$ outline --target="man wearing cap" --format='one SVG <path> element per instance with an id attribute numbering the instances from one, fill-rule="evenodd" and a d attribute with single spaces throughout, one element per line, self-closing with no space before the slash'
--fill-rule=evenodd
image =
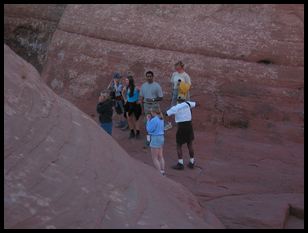
<path id="1" fill-rule="evenodd" d="M 179 94 L 177 98 L 177 104 L 169 109 L 166 113 L 166 117 L 167 116 L 175 115 L 175 121 L 177 124 L 176 140 L 177 148 L 178 162 L 175 166 L 171 167 L 178 170 L 183 170 L 184 168 L 183 156 L 182 149 L 182 145 L 186 143 L 189 151 L 190 159 L 188 165 L 189 168 L 193 169 L 195 164 L 194 156 L 194 152 L 192 143 L 194 139 L 194 133 L 192 125 L 192 115 L 191 108 L 194 108 L 196 106 L 196 102 L 190 101 L 185 101 L 185 95 Z"/>

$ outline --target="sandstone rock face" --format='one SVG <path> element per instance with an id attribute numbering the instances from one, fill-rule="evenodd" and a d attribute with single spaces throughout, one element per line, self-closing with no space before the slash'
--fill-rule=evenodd
<path id="1" fill-rule="evenodd" d="M 295 128 L 291 129 L 294 140 L 302 140 L 303 112 L 303 5 L 143 5 L 71 5 L 66 8 L 49 47 L 49 58 L 42 75 L 49 85 L 59 94 L 72 102 L 88 114 L 93 114 L 93 104 L 97 98 L 97 93 L 108 85 L 113 71 L 133 72 L 138 84 L 144 82 L 144 73 L 149 69 L 154 71 L 157 81 L 162 85 L 165 95 L 164 108 L 170 103 L 170 88 L 169 79 L 176 61 L 183 60 L 192 79 L 192 98 L 202 102 L 204 119 L 198 127 L 208 128 L 217 125 L 229 128 L 257 128 L 268 133 L 275 127 L 277 121 L 281 125 L 297 123 Z M 286 129 L 282 127 L 282 133 L 286 135 Z M 269 122 L 275 126 L 269 126 Z"/>
<path id="2" fill-rule="evenodd" d="M 189 53 L 233 59 L 237 59 L 256 62 L 263 59 L 269 59 L 272 63 L 290 65 L 303 65 L 303 5 L 291 5 L 287 6 L 273 5 L 239 5 L 235 4 L 219 5 L 204 5 L 109 5 L 105 6 L 95 5 L 79 5 L 69 6 L 62 18 L 59 29 L 96 38 L 157 49 L 178 51 Z M 88 16 L 91 11 L 91 17 Z"/>
<path id="3" fill-rule="evenodd" d="M 64 4 L 4 4 L 4 42 L 8 45 L 18 54 L 33 65 L 41 72 L 47 58 L 47 52 L 48 46 L 66 5 Z"/>
<path id="4" fill-rule="evenodd" d="M 9 47 L 4 45 L 4 83 L 5 87 L 4 112 L 4 228 L 11 228 L 218 228 L 223 228 L 222 224 L 209 212 L 204 216 L 196 199 L 190 192 L 181 185 L 169 179 L 158 174 L 156 170 L 132 158 L 108 135 L 91 119 L 67 101 L 57 96 L 43 82 L 35 68 L 16 55 Z"/>
<path id="5" fill-rule="evenodd" d="M 304 174 L 304 66 L 304 6 L 292 4 L 205 5 L 129 5 L 67 5 L 48 47 L 48 59 L 42 70 L 42 77 L 56 93 L 73 103 L 87 114 L 94 117 L 98 93 L 108 85 L 114 71 L 119 71 L 123 73 L 132 72 L 138 85 L 145 81 L 145 71 L 154 70 L 155 78 L 162 86 L 165 95 L 162 105 L 164 111 L 171 102 L 169 79 L 173 71 L 173 64 L 181 59 L 186 65 L 186 70 L 192 80 L 191 98 L 200 102 L 200 107 L 193 110 L 194 125 L 196 138 L 194 144 L 198 167 L 190 172 L 181 173 L 167 169 L 168 177 L 186 186 L 196 196 L 203 207 L 214 212 L 227 228 L 291 228 L 295 225 L 303 227 L 303 215 L 296 212 L 303 212 Z M 150 156 L 143 156 L 150 151 L 142 151 L 143 142 L 127 141 L 127 135 L 116 128 L 113 136 L 131 156 L 153 166 Z M 168 167 L 176 163 L 175 139 L 175 130 L 167 131 L 165 148 L 166 162 Z"/>

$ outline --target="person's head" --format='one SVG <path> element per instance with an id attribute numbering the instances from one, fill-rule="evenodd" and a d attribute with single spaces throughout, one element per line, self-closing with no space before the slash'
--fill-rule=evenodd
<path id="1" fill-rule="evenodd" d="M 120 73 L 119 72 L 115 72 L 113 75 L 113 79 L 116 84 L 118 84 L 120 81 L 122 77 Z"/>
<path id="2" fill-rule="evenodd" d="M 110 94 L 107 92 L 101 92 L 99 98 L 99 102 L 102 102 L 106 100 L 110 97 Z"/>
<path id="3" fill-rule="evenodd" d="M 159 107 L 158 106 L 156 107 L 152 107 L 150 110 L 150 112 L 153 117 L 158 116 L 162 119 L 163 115 Z"/>
<path id="4" fill-rule="evenodd" d="M 127 78 L 128 82 L 128 86 L 134 86 L 135 84 L 134 85 L 134 80 L 133 76 L 128 76 Z"/>
<path id="5" fill-rule="evenodd" d="M 152 83 L 153 81 L 154 73 L 152 71 L 148 71 L 147 70 L 146 75 L 147 82 Z"/>
<path id="6" fill-rule="evenodd" d="M 128 79 L 129 76 L 125 78 L 124 81 L 124 85 L 127 86 L 129 85 L 129 77 Z"/>
<path id="7" fill-rule="evenodd" d="M 119 80 L 119 78 L 120 80 L 122 76 L 121 75 L 119 72 L 115 72 L 113 75 L 113 79 Z"/>
<path id="8" fill-rule="evenodd" d="M 176 62 L 174 66 L 176 71 L 180 73 L 184 72 L 184 63 L 182 61 L 178 61 L 177 64 Z"/>
<path id="9" fill-rule="evenodd" d="M 180 103 L 187 101 L 186 100 L 185 96 L 181 94 L 179 94 L 177 98 L 177 102 Z"/>

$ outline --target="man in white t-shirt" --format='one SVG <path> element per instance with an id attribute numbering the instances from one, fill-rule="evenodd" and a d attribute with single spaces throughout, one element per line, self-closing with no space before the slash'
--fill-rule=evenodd
<path id="1" fill-rule="evenodd" d="M 183 170 L 184 168 L 183 156 L 182 149 L 182 145 L 186 143 L 189 151 L 190 159 L 188 166 L 189 168 L 193 169 L 195 164 L 194 156 L 194 152 L 193 148 L 192 143 L 194 139 L 194 133 L 192 125 L 192 115 L 191 108 L 194 108 L 196 106 L 196 102 L 189 101 L 185 101 L 184 95 L 179 95 L 177 99 L 178 102 L 179 103 L 167 110 L 166 115 L 168 116 L 175 115 L 175 121 L 177 124 L 176 140 L 177 148 L 178 162 L 175 166 L 171 167 L 178 170 Z"/>
<path id="2" fill-rule="evenodd" d="M 184 69 L 184 65 L 182 61 L 180 61 L 175 64 L 175 68 L 176 72 L 173 73 L 170 80 L 172 87 L 172 97 L 171 106 L 172 106 L 176 105 L 177 101 L 178 93 L 178 89 L 181 81 L 189 84 L 190 85 L 191 85 L 191 81 L 190 76 L 186 73 Z M 190 95 L 188 91 L 187 96 L 187 100 L 191 99 L 190 98 Z"/>

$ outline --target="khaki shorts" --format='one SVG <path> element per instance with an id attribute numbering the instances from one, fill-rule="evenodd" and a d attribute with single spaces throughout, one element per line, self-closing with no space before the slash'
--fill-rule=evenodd
<path id="1" fill-rule="evenodd" d="M 159 108 L 160 110 L 160 106 L 158 102 L 155 102 L 151 103 L 145 103 L 143 104 L 144 110 L 144 114 L 145 116 L 152 111 L 150 110 L 154 108 L 155 109 Z"/>

